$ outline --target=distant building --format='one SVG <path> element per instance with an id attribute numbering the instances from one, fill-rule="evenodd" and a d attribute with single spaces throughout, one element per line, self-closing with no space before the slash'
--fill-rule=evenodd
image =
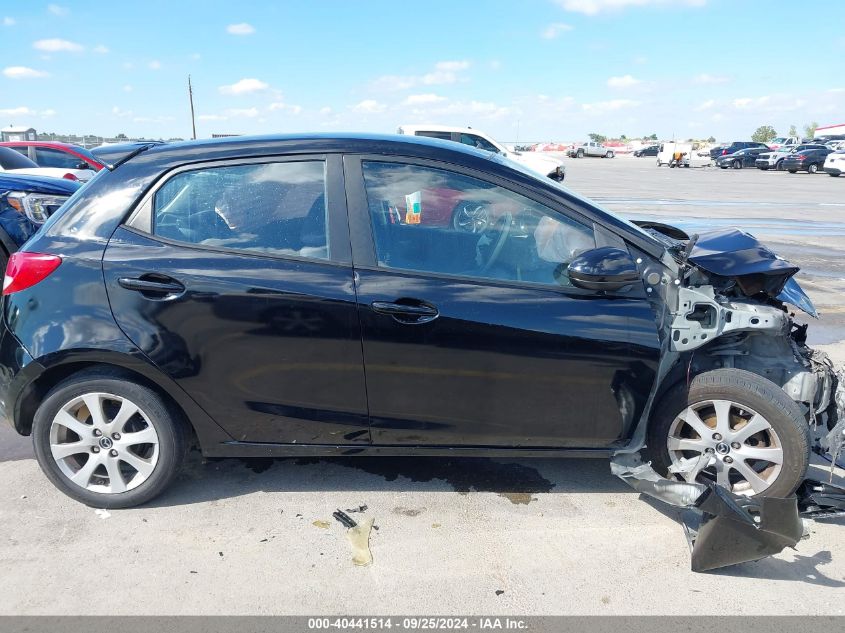
<path id="1" fill-rule="evenodd" d="M 818 137 L 834 135 L 841 135 L 845 134 L 845 123 L 841 124 L 831 125 L 828 126 L 820 127 L 815 128 L 814 137 Z"/>
<path id="2" fill-rule="evenodd" d="M 20 141 L 33 141 L 37 140 L 37 131 L 33 128 L 29 128 L 9 126 L 0 130 L 0 136 L 3 142 Z"/>

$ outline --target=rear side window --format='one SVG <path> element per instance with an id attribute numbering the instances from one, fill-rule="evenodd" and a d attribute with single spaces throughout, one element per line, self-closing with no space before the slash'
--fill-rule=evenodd
<path id="1" fill-rule="evenodd" d="M 325 163 L 321 161 L 301 161 L 217 167 L 184 172 L 173 177 L 155 193 L 153 208 L 153 234 L 164 238 L 201 246 L 253 251 L 267 254 L 329 259 L 327 211 L 325 189 Z"/>

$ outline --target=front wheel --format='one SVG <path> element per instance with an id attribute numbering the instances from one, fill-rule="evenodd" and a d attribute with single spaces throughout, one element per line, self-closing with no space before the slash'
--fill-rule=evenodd
<path id="1" fill-rule="evenodd" d="M 605 156 L 605 158 L 613 158 L 614 156 L 614 152 L 612 151 L 608 151 Z"/>
<path id="2" fill-rule="evenodd" d="M 798 405 L 779 387 L 770 381 L 750 372 L 736 369 L 718 369 L 695 376 L 689 384 L 683 383 L 668 392 L 654 412 L 648 435 L 648 452 L 655 469 L 671 477 L 669 467 L 692 463 L 703 455 L 710 458 L 695 477 L 696 481 L 717 483 L 737 495 L 785 497 L 793 493 L 804 478 L 809 463 L 810 449 L 809 427 Z"/>
<path id="3" fill-rule="evenodd" d="M 735 169 L 742 169 L 742 162 L 738 160 L 734 160 L 732 164 L 732 167 Z"/>
<path id="4" fill-rule="evenodd" d="M 61 383 L 50 392 L 37 410 L 33 422 L 32 437 L 37 460 L 49 480 L 65 494 L 90 506 L 102 508 L 125 508 L 140 505 L 160 494 L 175 477 L 185 457 L 187 443 L 182 423 L 157 393 L 144 386 L 106 372 L 84 372 Z"/>
<path id="5" fill-rule="evenodd" d="M 783 162 L 783 158 L 776 163 L 776 167 L 775 167 L 777 171 L 783 171 L 784 169 Z"/>

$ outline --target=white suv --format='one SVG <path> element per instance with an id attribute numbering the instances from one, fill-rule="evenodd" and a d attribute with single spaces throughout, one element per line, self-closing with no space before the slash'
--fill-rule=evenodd
<path id="1" fill-rule="evenodd" d="M 398 134 L 413 135 L 459 142 L 483 150 L 497 153 L 518 163 L 531 170 L 560 182 L 565 179 L 565 167 L 560 159 L 537 152 L 529 152 L 523 153 L 510 150 L 483 132 L 469 127 L 456 127 L 436 125 L 402 125 L 397 129 Z"/>

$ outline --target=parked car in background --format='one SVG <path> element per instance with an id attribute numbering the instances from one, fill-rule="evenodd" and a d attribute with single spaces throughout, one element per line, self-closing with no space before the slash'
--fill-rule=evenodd
<path id="1" fill-rule="evenodd" d="M 711 149 L 709 153 L 711 160 L 715 161 L 718 157 L 732 154 L 740 150 L 750 148 L 761 148 L 768 151 L 769 146 L 763 143 L 751 141 L 738 141 L 727 144 L 720 145 Z"/>
<path id="2" fill-rule="evenodd" d="M 487 134 L 471 127 L 460 127 L 429 125 L 418 126 L 414 125 L 401 125 L 396 132 L 401 135 L 410 135 L 451 141 L 459 143 L 508 158 L 543 176 L 546 176 L 561 183 L 565 178 L 565 167 L 561 159 L 539 152 L 522 152 L 510 150 Z"/>
<path id="3" fill-rule="evenodd" d="M 786 157 L 795 152 L 807 149 L 821 149 L 826 146 L 818 144 L 802 144 L 797 146 L 786 146 L 774 151 L 760 153 L 755 161 L 755 165 L 758 169 L 765 170 L 772 169 L 779 170 L 783 170 L 783 161 Z"/>
<path id="4" fill-rule="evenodd" d="M 72 170 L 82 182 L 91 178 L 87 173 L 76 173 L 81 171 L 88 172 L 97 172 L 106 165 L 94 156 L 90 151 L 79 146 L 66 143 L 41 141 L 12 141 L 0 143 L 0 146 L 9 147 L 25 155 L 41 167 L 51 167 Z"/>
<path id="5" fill-rule="evenodd" d="M 796 146 L 800 144 L 800 139 L 795 136 L 791 136 L 787 137 L 778 137 L 772 140 L 767 143 L 768 147 L 773 150 L 781 149 L 785 147 Z"/>
<path id="6" fill-rule="evenodd" d="M 833 140 L 825 143 L 825 146 L 835 151 L 841 150 L 845 150 L 845 140 Z"/>
<path id="7" fill-rule="evenodd" d="M 49 167 L 41 167 L 33 161 L 19 152 L 9 147 L 0 147 L 0 172 L 4 171 L 9 172 L 67 179 L 69 180 L 82 181 L 78 174 L 85 174 L 84 180 L 88 180 L 95 172 L 92 170 L 79 170 Z"/>
<path id="8" fill-rule="evenodd" d="M 5 270 L 8 259 L 68 198 L 80 188 L 80 182 L 66 179 L 37 176 L 12 172 L 0 172 L 0 274 Z"/>
<path id="9" fill-rule="evenodd" d="M 657 155 L 657 166 L 660 167 L 664 165 L 690 167 L 702 167 L 710 164 L 710 159 L 708 151 L 701 148 L 700 144 L 696 142 L 668 142 L 658 145 L 659 149 Z M 680 162 L 676 165 L 674 161 L 677 154 L 681 155 Z"/>
<path id="10" fill-rule="evenodd" d="M 3 290 L 0 330 L 0 418 L 32 438 L 39 466 L 60 491 L 97 508 L 130 507 L 152 499 L 174 481 L 192 440 L 209 456 L 384 455 L 523 455 L 603 454 L 628 460 L 647 444 L 648 455 L 636 472 L 678 498 L 714 493 L 744 508 L 743 497 L 787 497 L 800 485 L 809 464 L 809 433 L 845 412 L 834 395 L 835 369 L 806 344 L 784 303 L 816 313 L 793 276 L 798 270 L 745 232 L 725 228 L 690 238 L 676 228 L 640 228 L 507 159 L 461 145 L 405 137 L 304 135 L 227 138 L 154 147 L 97 176 L 10 259 Z M 421 192 L 442 190 L 490 220 L 480 232 L 425 224 L 425 215 L 442 202 Z"/>
<path id="11" fill-rule="evenodd" d="M 827 156 L 834 151 L 824 147 L 818 148 L 806 149 L 799 152 L 795 152 L 786 157 L 783 162 L 783 168 L 791 173 L 795 173 L 799 171 L 806 171 L 812 174 L 816 173 L 822 169 Z"/>
<path id="12" fill-rule="evenodd" d="M 96 159 L 106 165 L 112 165 L 127 157 L 134 152 L 139 151 L 152 146 L 165 144 L 165 141 L 137 141 L 117 144 L 107 144 L 101 145 L 90 150 Z"/>
<path id="13" fill-rule="evenodd" d="M 588 156 L 607 158 L 613 158 L 615 154 L 613 150 L 600 143 L 592 141 L 588 141 L 583 143 L 580 145 L 570 147 L 567 151 L 567 156 L 574 158 L 581 158 Z"/>
<path id="14" fill-rule="evenodd" d="M 828 154 L 823 165 L 824 171 L 831 176 L 838 177 L 845 171 L 845 149 L 832 152 Z"/>
<path id="15" fill-rule="evenodd" d="M 652 145 L 647 147 L 638 149 L 633 152 L 633 156 L 640 157 L 657 156 L 659 151 L 660 147 L 659 145 Z"/>
<path id="16" fill-rule="evenodd" d="M 715 161 L 717 166 L 723 169 L 733 168 L 734 169 L 741 169 L 747 167 L 755 167 L 755 163 L 759 155 L 769 151 L 768 148 L 762 148 L 756 147 L 752 148 L 742 149 L 732 154 L 720 156 Z"/>

